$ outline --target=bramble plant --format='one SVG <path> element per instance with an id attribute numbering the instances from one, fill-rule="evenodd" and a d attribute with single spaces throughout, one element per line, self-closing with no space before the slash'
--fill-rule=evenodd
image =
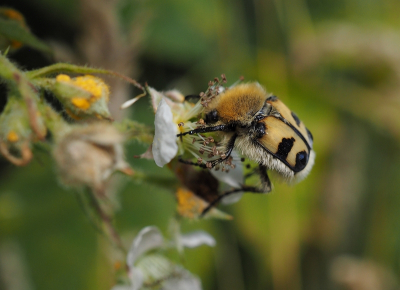
<path id="1" fill-rule="evenodd" d="M 217 196 L 221 181 L 227 186 L 239 188 L 243 181 L 243 172 L 238 156 L 234 154 L 222 164 L 219 172 L 200 171 L 191 166 L 177 162 L 180 156 L 195 157 L 200 165 L 203 161 L 200 155 L 205 153 L 208 157 L 220 155 L 217 137 L 211 134 L 194 138 L 188 135 L 179 140 L 176 136 L 184 127 L 193 129 L 205 123 L 198 117 L 209 100 L 223 89 L 222 84 L 227 81 L 224 76 L 209 83 L 209 87 L 196 104 L 188 103 L 180 92 L 175 90 L 162 93 L 148 86 L 143 86 L 133 79 L 112 71 L 63 63 L 57 63 L 37 70 L 25 71 L 9 60 L 7 54 L 26 44 L 45 53 L 52 52 L 46 45 L 30 34 L 22 15 L 15 10 L 4 8 L 0 10 L 0 33 L 3 37 L 1 43 L 4 49 L 0 55 L 0 77 L 7 89 L 7 102 L 0 116 L 0 154 L 16 166 L 26 166 L 34 157 L 34 148 L 41 147 L 51 153 L 57 166 L 59 179 L 63 185 L 76 188 L 78 198 L 91 221 L 107 236 L 114 246 L 127 255 L 127 267 L 117 272 L 119 284 L 113 289 L 159 289 L 202 289 L 198 278 L 159 253 L 175 247 L 181 254 L 184 247 L 196 247 L 203 244 L 213 246 L 216 241 L 208 234 L 201 231 L 181 235 L 179 223 L 181 218 L 198 219 Z M 126 140 L 135 140 L 148 145 L 149 149 L 138 157 L 152 159 L 162 168 L 166 164 L 175 174 L 181 185 L 176 191 L 177 215 L 172 218 L 170 242 L 166 242 L 157 228 L 148 226 L 138 234 L 128 253 L 112 223 L 112 210 L 107 199 L 107 181 L 116 170 L 137 179 L 144 178 L 141 174 L 135 173 L 124 158 L 123 145 Z M 155 114 L 155 130 L 130 119 L 114 122 L 108 107 L 111 91 L 103 79 L 104 75 L 120 78 L 144 92 L 121 106 L 125 109 L 142 97 L 148 97 Z M 232 217 L 212 207 L 204 217 L 230 219 Z M 56 110 L 45 98 L 45 93 L 50 95 L 62 105 L 62 110 Z M 224 202 L 236 202 L 243 194 L 239 192 L 227 198 Z M 157 254 L 147 252 L 151 250 L 158 250 Z"/>

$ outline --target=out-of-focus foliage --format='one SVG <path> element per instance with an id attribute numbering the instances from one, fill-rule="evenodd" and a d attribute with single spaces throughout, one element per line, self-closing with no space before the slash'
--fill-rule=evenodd
<path id="1" fill-rule="evenodd" d="M 222 208 L 235 217 L 233 221 L 202 221 L 183 225 L 184 230 L 203 228 L 212 234 L 218 243 L 213 251 L 205 247 L 194 251 L 186 250 L 184 266 L 201 278 L 204 289 L 234 290 L 251 289 L 364 289 L 392 289 L 398 287 L 400 272 L 400 153 L 400 17 L 400 2 L 396 0 L 368 1 L 344 0 L 338 1 L 316 0 L 214 1 L 209 0 L 145 1 L 122 0 L 118 1 L 34 1 L 12 0 L 7 4 L 20 11 L 35 34 L 52 44 L 57 60 L 67 60 L 133 74 L 132 76 L 160 90 L 177 88 L 187 95 L 204 91 L 209 80 L 225 72 L 229 84 L 243 75 L 246 80 L 256 80 L 282 99 L 302 120 L 314 135 L 316 163 L 309 177 L 295 187 L 282 184 L 272 177 L 274 191 L 268 195 L 245 195 L 239 203 Z M 0 159 L 0 279 L 2 283 L 21 283 L 19 289 L 109 289 L 115 284 L 111 260 L 115 260 L 107 240 L 97 234 L 80 210 L 74 195 L 58 186 L 50 158 L 38 148 L 34 148 L 35 157 L 28 167 L 16 168 Z M 119 192 L 114 202 L 120 206 L 116 216 L 116 227 L 125 234 L 127 244 L 142 227 L 153 224 L 167 233 L 167 225 L 176 205 L 173 196 L 174 176 L 168 170 L 158 168 L 153 162 L 132 158 L 146 149 L 140 144 L 132 143 L 127 150 L 127 158 L 133 169 L 146 175 L 141 181 L 121 177 L 114 183 Z M 133 119 L 152 125 L 154 115 L 146 100 L 140 99 L 130 112 Z M 29 48 L 22 48 L 10 56 L 27 68 L 38 68 L 37 57 Z M 15 278 L 7 275 L 15 266 Z M 117 107 L 122 103 L 111 96 Z M 116 93 L 124 90 L 117 86 Z"/>
<path id="2" fill-rule="evenodd" d="M 12 50 L 17 49 L 25 45 L 29 46 L 38 50 L 45 52 L 50 53 L 50 48 L 44 43 L 31 34 L 25 22 L 24 16 L 17 11 L 11 8 L 0 8 L 0 46 L 3 51 L 7 48 Z"/>

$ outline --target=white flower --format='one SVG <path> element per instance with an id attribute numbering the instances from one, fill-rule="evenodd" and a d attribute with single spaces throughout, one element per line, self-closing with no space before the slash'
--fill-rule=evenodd
<path id="1" fill-rule="evenodd" d="M 234 168 L 230 168 L 229 173 L 220 171 L 222 170 L 215 171 L 217 170 L 211 170 L 212 175 L 220 181 L 231 187 L 236 188 L 241 188 L 244 183 L 244 176 L 242 163 L 240 162 L 240 158 L 239 154 L 234 150 L 231 155 L 234 161 L 236 161 Z M 229 204 L 234 203 L 240 200 L 243 194 L 243 191 L 233 193 L 228 195 L 221 200 L 221 203 L 225 204 Z M 223 188 L 228 191 L 227 187 Z"/>
<path id="2" fill-rule="evenodd" d="M 140 231 L 136 238 L 134 239 L 127 257 L 127 264 L 130 269 L 134 268 L 134 263 L 137 259 L 139 257 L 144 254 L 144 253 L 153 249 L 159 248 L 163 246 L 164 240 L 162 235 L 158 228 L 153 226 L 148 226 Z"/>
<path id="3" fill-rule="evenodd" d="M 190 248 L 194 248 L 204 244 L 212 247 L 215 246 L 216 242 L 214 238 L 209 234 L 205 231 L 199 230 L 200 231 L 195 231 L 185 234 L 181 234 L 180 237 L 180 242 L 182 246 Z"/>
<path id="4" fill-rule="evenodd" d="M 155 134 L 152 147 L 154 159 L 157 165 L 161 167 L 170 162 L 176 155 L 178 151 L 178 141 L 179 140 L 176 135 L 179 133 L 179 127 L 181 130 L 194 129 L 198 126 L 190 120 L 192 119 L 200 114 L 203 108 L 199 101 L 196 105 L 186 102 L 184 102 L 185 98 L 179 91 L 175 90 L 168 91 L 161 93 L 150 87 L 146 88 L 151 98 L 151 104 L 155 113 Z M 179 142 L 183 147 L 187 142 L 191 142 L 191 136 L 185 136 L 183 142 Z M 181 148 L 181 151 L 185 151 L 185 148 Z"/>
<path id="5" fill-rule="evenodd" d="M 200 290 L 202 289 L 201 282 L 198 278 L 193 276 L 190 272 L 182 268 L 177 266 L 174 273 L 178 275 L 167 280 L 163 283 L 163 290 Z"/>
<path id="6" fill-rule="evenodd" d="M 127 265 L 129 269 L 129 273 L 130 285 L 116 285 L 111 290 L 131 290 L 148 289 L 147 286 L 152 289 L 175 290 L 202 290 L 201 281 L 185 269 L 169 260 L 160 254 L 156 253 L 148 253 L 148 251 L 165 248 L 167 244 L 158 228 L 153 226 L 149 226 L 141 230 L 133 241 L 127 257 Z M 195 247 L 204 244 L 215 246 L 215 241 L 211 235 L 203 231 L 199 231 L 184 235 L 181 235 L 182 240 L 180 241 L 181 245 L 189 247 Z"/>
<path id="7" fill-rule="evenodd" d="M 157 111 L 155 117 L 155 134 L 152 146 L 152 151 L 154 159 L 157 165 L 161 167 L 170 162 L 176 155 L 178 151 L 177 139 L 176 134 L 178 133 L 177 129 L 177 125 L 173 121 L 173 117 L 170 106 L 166 102 L 164 98 L 162 98 L 158 106 Z"/>

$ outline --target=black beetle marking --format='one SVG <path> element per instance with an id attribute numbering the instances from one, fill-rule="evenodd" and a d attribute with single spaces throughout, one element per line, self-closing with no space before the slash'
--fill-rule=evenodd
<path id="1" fill-rule="evenodd" d="M 296 161 L 295 168 L 294 168 L 296 172 L 303 170 L 306 166 L 308 162 L 308 155 L 305 151 L 301 151 L 296 154 Z"/>
<path id="2" fill-rule="evenodd" d="M 291 112 L 291 114 L 296 123 L 299 128 L 300 126 L 300 124 L 301 122 L 297 115 L 293 112 Z"/>
<path id="3" fill-rule="evenodd" d="M 295 140 L 292 136 L 289 140 L 289 138 L 283 138 L 281 142 L 279 143 L 277 152 L 275 154 L 283 159 L 286 159 L 292 148 L 295 141 Z"/>
<path id="4" fill-rule="evenodd" d="M 313 141 L 313 136 L 311 132 L 306 128 L 307 133 L 309 138 L 312 143 Z"/>

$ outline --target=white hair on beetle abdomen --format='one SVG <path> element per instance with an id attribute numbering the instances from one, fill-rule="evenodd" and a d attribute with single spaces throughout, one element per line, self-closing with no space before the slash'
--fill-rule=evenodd
<path id="1" fill-rule="evenodd" d="M 244 135 L 237 138 L 235 144 L 235 145 L 243 155 L 256 162 L 259 164 L 266 166 L 270 170 L 278 172 L 286 181 L 291 181 L 294 176 L 294 172 L 286 165 L 281 161 L 269 153 L 259 144 L 255 144 L 253 140 L 248 136 Z"/>
<path id="2" fill-rule="evenodd" d="M 254 161 L 259 164 L 266 166 L 268 170 L 275 171 L 285 182 L 293 184 L 301 181 L 308 175 L 312 168 L 314 163 L 315 157 L 315 152 L 311 149 L 308 162 L 304 169 L 296 173 L 291 169 L 287 165 L 264 149 L 261 145 L 256 143 L 247 135 L 237 136 L 235 143 L 235 148 L 244 156 Z M 233 134 L 226 134 L 219 147 L 219 151 L 226 152 L 227 148 L 226 147 L 230 139 L 234 135 Z"/>

